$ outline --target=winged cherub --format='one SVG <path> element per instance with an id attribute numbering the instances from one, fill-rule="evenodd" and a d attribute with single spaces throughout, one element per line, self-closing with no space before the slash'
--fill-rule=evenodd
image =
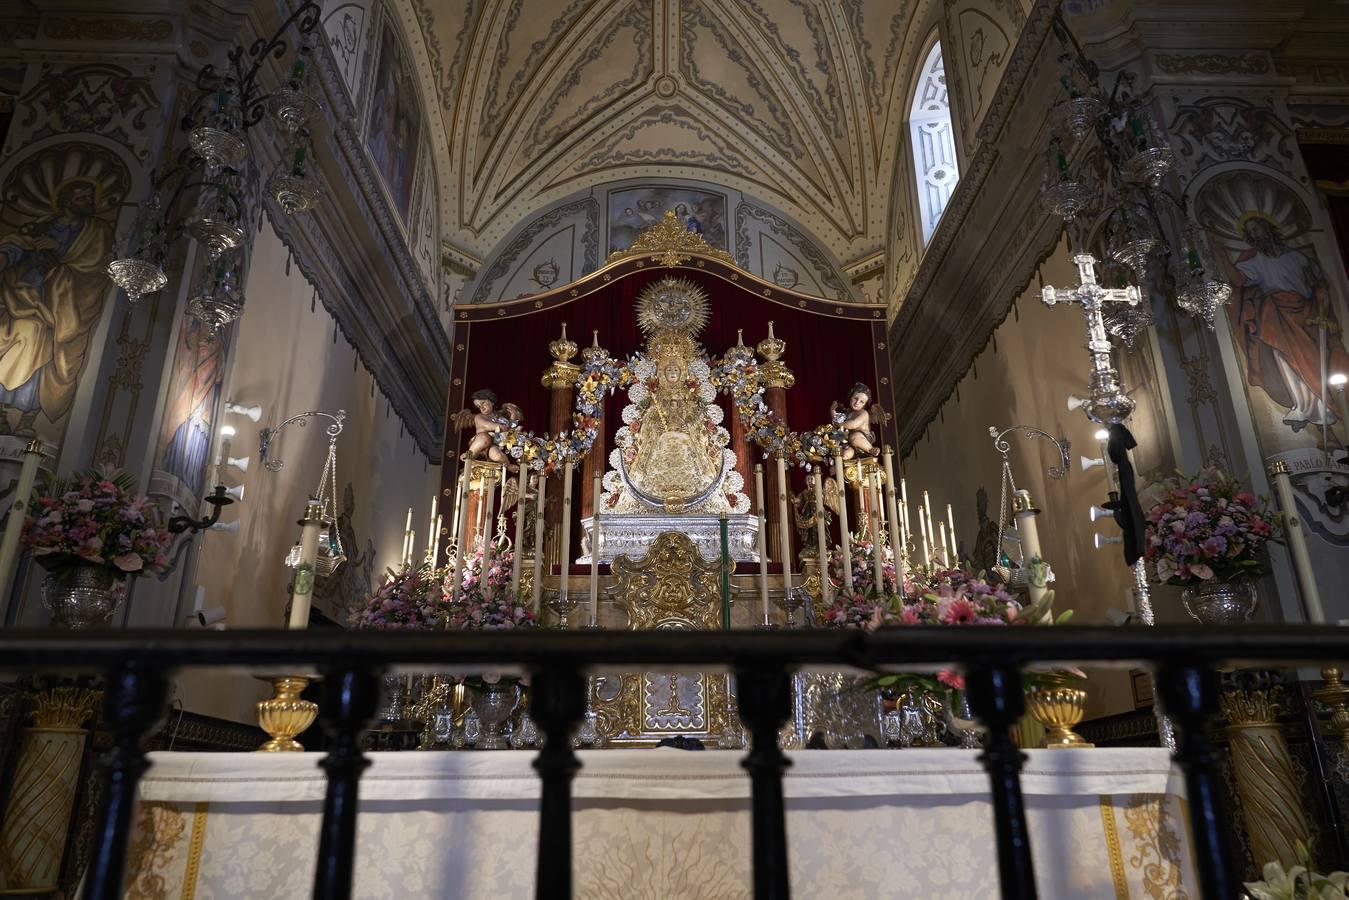
<path id="1" fill-rule="evenodd" d="M 506 464 L 513 473 L 519 467 L 511 463 L 506 455 L 493 441 L 492 434 L 520 426 L 524 416 L 519 407 L 511 403 L 502 404 L 498 412 L 498 397 L 491 389 L 480 389 L 471 396 L 472 405 L 478 411 L 464 410 L 452 415 L 452 422 L 457 430 L 466 430 L 472 426 L 475 432 L 469 443 L 466 457 L 479 459 L 486 458 L 494 462 Z"/>
<path id="2" fill-rule="evenodd" d="M 846 404 L 836 401 L 830 407 L 831 421 L 845 432 L 848 444 L 841 455 L 846 459 L 851 459 L 858 455 L 877 457 L 881 450 L 875 446 L 877 439 L 873 427 L 873 423 L 883 427 L 890 417 L 878 403 L 871 403 L 872 394 L 868 386 L 858 383 L 853 386 Z"/>

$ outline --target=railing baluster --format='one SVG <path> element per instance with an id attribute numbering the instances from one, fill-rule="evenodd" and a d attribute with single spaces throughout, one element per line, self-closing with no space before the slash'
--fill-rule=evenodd
<path id="1" fill-rule="evenodd" d="M 586 681 L 575 668 L 551 667 L 537 672 L 532 676 L 530 694 L 530 714 L 545 736 L 545 742 L 533 764 L 541 779 L 539 837 L 536 876 L 536 896 L 542 900 L 571 900 L 573 875 L 570 783 L 581 765 L 571 746 L 572 730 L 584 714 Z"/>
<path id="2" fill-rule="evenodd" d="M 1217 750 L 1209 734 L 1209 722 L 1218 711 L 1217 678 L 1213 670 L 1201 666 L 1165 665 L 1159 669 L 1155 683 L 1164 709 L 1177 725 L 1177 744 L 1173 757 L 1184 773 L 1191 827 L 1195 844 L 1192 855 L 1196 866 L 1202 896 L 1208 900 L 1223 900 L 1241 895 L 1228 837 L 1233 821 L 1224 811 L 1220 793 L 1222 787 Z"/>
<path id="3" fill-rule="evenodd" d="M 324 671 L 323 695 L 318 717 L 326 736 L 327 753 L 320 764 L 328 776 L 323 808 L 313 897 L 317 900 L 348 900 L 352 894 L 352 876 L 355 857 L 359 778 L 370 763 L 362 751 L 362 734 L 374 716 L 378 693 L 378 680 L 370 669 L 336 668 Z"/>
<path id="4" fill-rule="evenodd" d="M 994 810 L 1000 881 L 1002 897 L 1014 900 L 1033 900 L 1037 897 L 1026 812 L 1019 774 L 1026 757 L 1016 745 L 1011 730 L 1024 712 L 1024 696 L 1019 669 L 1015 667 L 984 664 L 971 666 L 965 678 L 971 710 L 988 729 L 987 745 L 979 758 L 989 774 Z"/>
<path id="5" fill-rule="evenodd" d="M 790 890 L 782 774 L 791 764 L 778 746 L 778 733 L 791 715 L 790 679 L 787 673 L 778 666 L 737 668 L 736 680 L 740 718 L 750 732 L 750 751 L 741 765 L 750 773 L 752 794 L 752 856 L 754 897 L 758 900 L 787 900 Z"/>
<path id="6" fill-rule="evenodd" d="M 84 900 L 114 900 L 121 897 L 128 842 L 138 782 L 149 766 L 140 745 L 145 736 L 160 722 L 166 711 L 167 681 L 164 673 L 130 659 L 108 671 L 104 702 L 104 717 L 113 734 L 113 745 L 103 764 L 103 794 L 100 800 L 92 853 L 85 879 Z"/>

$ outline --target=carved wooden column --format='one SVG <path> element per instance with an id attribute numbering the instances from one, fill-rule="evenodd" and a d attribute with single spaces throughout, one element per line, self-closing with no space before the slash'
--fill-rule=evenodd
<path id="1" fill-rule="evenodd" d="M 1300 787 L 1286 739 L 1276 717 L 1278 711 L 1272 690 L 1228 690 L 1219 695 L 1220 705 L 1227 724 L 1225 731 L 1229 739 L 1233 770 L 1252 857 L 1257 867 L 1276 861 L 1287 867 L 1302 863 L 1297 845 L 1310 846 L 1310 835 Z"/>
<path id="2" fill-rule="evenodd" d="M 580 372 L 580 366 L 569 361 L 577 354 L 577 344 L 567 338 L 566 323 L 562 323 L 562 335 L 547 346 L 554 361 L 542 375 L 541 384 L 550 391 L 549 433 L 554 435 L 570 429 L 576 380 Z M 559 563 L 560 552 L 557 546 L 562 514 L 562 480 L 560 470 L 551 476 L 545 494 L 546 518 L 544 565 L 550 567 Z"/>
<path id="3" fill-rule="evenodd" d="M 781 359 L 787 344 L 773 333 L 773 321 L 768 321 L 768 336 L 757 345 L 756 350 L 763 361 L 760 366 L 765 388 L 765 403 L 781 422 L 787 423 L 786 404 L 786 391 L 795 384 L 795 376 Z M 767 545 L 770 558 L 779 561 L 784 560 L 784 553 L 789 553 L 791 548 L 781 548 L 778 507 L 776 503 L 767 503 Z M 777 498 L 779 491 L 775 466 L 768 466 L 766 473 L 766 495 L 771 498 Z M 789 499 L 792 493 L 788 484 L 787 491 Z"/>
<path id="4" fill-rule="evenodd" d="M 597 424 L 597 436 L 583 463 L 580 516 L 584 518 L 592 515 L 599 498 L 594 496 L 594 476 L 597 471 L 602 478 L 605 471 L 607 455 L 607 436 L 603 397 L 601 395 L 599 420 Z M 592 345 L 581 352 L 583 359 L 588 363 L 594 358 L 603 356 L 605 352 L 598 342 L 598 331 L 593 331 L 592 336 Z"/>

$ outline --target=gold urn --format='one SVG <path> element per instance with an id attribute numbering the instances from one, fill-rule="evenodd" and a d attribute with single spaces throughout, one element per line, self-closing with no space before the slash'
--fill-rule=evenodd
<path id="1" fill-rule="evenodd" d="M 258 748 L 258 752 L 303 752 L 304 748 L 295 738 L 313 723 L 319 710 L 316 704 L 299 697 L 308 684 L 308 678 L 296 676 L 278 676 L 268 679 L 273 686 L 274 694 L 272 698 L 257 702 L 259 725 L 272 738 Z"/>
<path id="2" fill-rule="evenodd" d="M 1037 682 L 1026 691 L 1027 708 L 1033 718 L 1047 729 L 1042 746 L 1049 749 L 1089 748 L 1093 746 L 1074 731 L 1073 727 L 1083 720 L 1088 691 L 1078 685 L 1079 681 L 1059 672 L 1040 676 Z"/>

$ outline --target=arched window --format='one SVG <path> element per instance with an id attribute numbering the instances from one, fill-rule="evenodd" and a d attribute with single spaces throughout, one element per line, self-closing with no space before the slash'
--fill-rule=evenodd
<path id="1" fill-rule="evenodd" d="M 916 175 L 923 243 L 927 244 L 951 196 L 959 176 L 945 73 L 940 42 L 935 42 L 922 65 L 910 112 L 910 134 Z"/>

